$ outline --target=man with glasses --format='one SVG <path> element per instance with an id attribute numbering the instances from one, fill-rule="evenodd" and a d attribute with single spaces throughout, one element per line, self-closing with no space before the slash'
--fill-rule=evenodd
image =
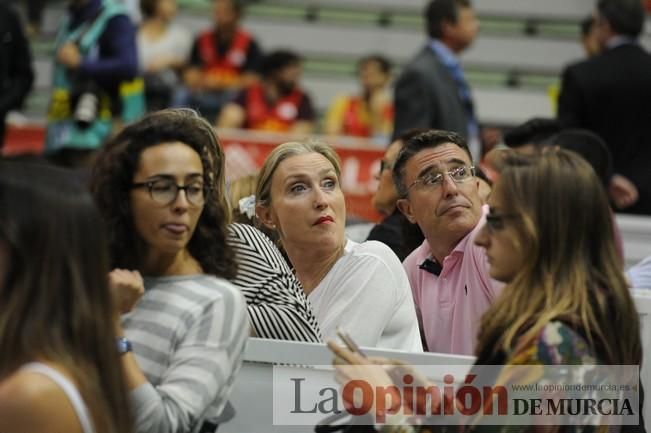
<path id="1" fill-rule="evenodd" d="M 367 240 L 376 240 L 384 243 L 391 248 L 402 262 L 423 240 L 423 236 L 418 227 L 408 222 L 402 213 L 397 209 L 396 204 L 399 197 L 393 182 L 393 166 L 401 149 L 408 140 L 427 130 L 421 129 L 413 129 L 404 133 L 388 147 L 381 161 L 380 171 L 374 176 L 378 181 L 378 188 L 372 199 L 373 207 L 386 217 L 372 228 Z"/>
<path id="2" fill-rule="evenodd" d="M 479 322 L 482 315 L 498 295 L 501 285 L 489 277 L 485 250 L 475 245 L 473 241 L 484 220 L 483 215 L 487 210 L 482 204 L 479 194 L 479 183 L 476 177 L 470 152 L 464 139 L 456 133 L 431 129 L 410 139 L 400 152 L 393 168 L 393 175 L 398 197 L 397 206 L 410 222 L 418 224 L 426 240 L 402 262 L 409 278 L 424 341 L 429 351 L 436 352 L 473 355 Z"/>

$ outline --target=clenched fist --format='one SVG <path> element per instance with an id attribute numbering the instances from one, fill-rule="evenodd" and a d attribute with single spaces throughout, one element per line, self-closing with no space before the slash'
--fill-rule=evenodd
<path id="1" fill-rule="evenodd" d="M 144 283 L 142 277 L 138 271 L 132 271 L 121 269 L 115 269 L 109 273 L 109 287 L 112 293 L 115 308 L 119 314 L 129 313 L 144 294 Z"/>

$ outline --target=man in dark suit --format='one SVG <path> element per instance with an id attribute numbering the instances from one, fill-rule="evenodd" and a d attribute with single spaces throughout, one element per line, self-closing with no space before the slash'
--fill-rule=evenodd
<path id="1" fill-rule="evenodd" d="M 5 117 L 9 111 L 20 107 L 31 88 L 34 80 L 34 74 L 32 69 L 30 47 L 23 31 L 19 16 L 10 6 L 0 3 L 0 150 L 3 144 L 5 135 Z"/>
<path id="2" fill-rule="evenodd" d="M 395 113 L 394 140 L 411 128 L 440 129 L 456 132 L 467 138 L 474 159 L 478 160 L 480 155 L 479 128 L 475 117 L 470 89 L 465 79 L 457 56 L 472 43 L 479 29 L 479 24 L 469 0 L 432 0 L 425 10 L 427 31 L 430 39 L 426 45 L 404 69 L 397 81 L 395 91 Z"/>
<path id="3" fill-rule="evenodd" d="M 644 27 L 644 11 L 640 0 L 598 0 L 595 14 L 595 26 L 602 53 L 597 56 L 570 66 L 564 71 L 558 109 L 558 119 L 564 127 L 578 127 L 592 130 L 605 140 L 612 153 L 614 174 L 609 186 L 609 195 L 617 207 L 631 213 L 651 214 L 651 56 L 636 42 Z"/>

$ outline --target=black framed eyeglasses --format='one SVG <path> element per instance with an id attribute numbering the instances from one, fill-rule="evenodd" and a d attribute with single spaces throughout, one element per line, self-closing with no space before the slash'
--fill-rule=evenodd
<path id="1" fill-rule="evenodd" d="M 131 185 L 131 189 L 146 187 L 152 200 L 162 205 L 169 205 L 177 199 L 179 191 L 183 190 L 189 203 L 194 206 L 201 206 L 205 203 L 205 199 L 208 194 L 209 188 L 205 187 L 202 182 L 196 181 L 183 186 L 177 185 L 174 181 L 165 179 L 157 179 L 139 183 L 135 183 Z"/>
<path id="2" fill-rule="evenodd" d="M 414 186 L 419 184 L 424 187 L 433 189 L 439 187 L 443 182 L 444 176 L 447 175 L 452 179 L 454 183 L 459 184 L 467 181 L 475 176 L 475 166 L 461 166 L 448 170 L 450 171 L 444 172 L 430 171 L 414 181 L 407 187 L 407 191 Z"/>
<path id="3" fill-rule="evenodd" d="M 486 227 L 489 234 L 492 234 L 505 228 L 504 220 L 508 219 L 516 219 L 521 216 L 514 214 L 500 214 L 491 212 L 486 215 Z"/>

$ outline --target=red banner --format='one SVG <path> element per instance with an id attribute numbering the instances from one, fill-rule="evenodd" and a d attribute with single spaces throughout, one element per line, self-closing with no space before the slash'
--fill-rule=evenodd
<path id="1" fill-rule="evenodd" d="M 384 149 L 368 141 L 349 137 L 315 137 L 334 146 L 341 159 L 341 182 L 346 198 L 348 217 L 377 222 L 381 217 L 371 205 L 371 198 L 377 187 L 375 175 L 379 170 Z M 297 137 L 285 134 L 268 133 L 234 130 L 217 131 L 226 156 L 226 176 L 228 181 L 244 176 L 257 173 L 268 155 L 274 147 L 283 142 L 296 141 Z M 6 156 L 27 153 L 43 153 L 44 127 L 40 125 L 13 126 L 9 125 L 3 152 Z"/>
<path id="2" fill-rule="evenodd" d="M 376 222 L 382 217 L 371 205 L 371 198 L 377 188 L 377 181 L 374 175 L 379 171 L 381 159 L 384 153 L 384 149 L 366 141 L 344 137 L 318 137 L 323 141 L 332 145 L 336 150 L 341 160 L 341 184 L 346 197 L 347 215 L 351 217 Z M 267 156 L 276 145 L 289 141 L 295 141 L 296 137 L 289 136 L 284 134 L 258 133 L 239 131 L 219 131 L 219 136 L 226 155 L 226 173 L 227 181 L 251 174 L 257 174 Z"/>

